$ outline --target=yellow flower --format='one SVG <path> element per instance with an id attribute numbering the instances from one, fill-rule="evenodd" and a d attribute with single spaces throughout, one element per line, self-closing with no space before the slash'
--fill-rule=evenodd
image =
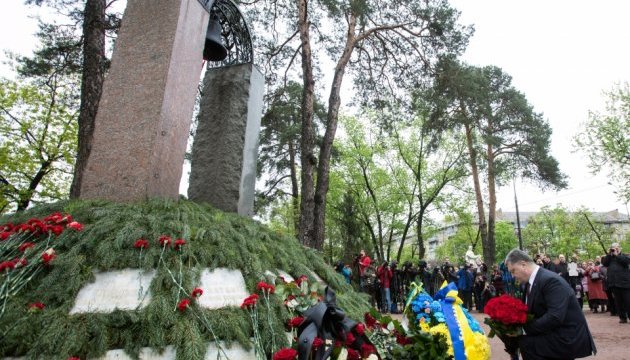
<path id="1" fill-rule="evenodd" d="M 429 333 L 433 336 L 439 336 L 439 335 L 443 336 L 446 340 L 448 347 L 448 349 L 447 354 L 453 356 L 454 356 L 454 353 L 452 341 L 450 337 L 450 333 L 445 323 L 441 323 L 437 325 L 430 328 Z"/>

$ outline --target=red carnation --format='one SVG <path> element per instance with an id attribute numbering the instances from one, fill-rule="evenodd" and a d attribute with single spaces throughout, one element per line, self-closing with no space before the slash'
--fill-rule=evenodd
<path id="1" fill-rule="evenodd" d="M 12 223 L 7 223 L 5 224 L 0 226 L 0 231 L 10 232 L 14 231 L 15 227 Z"/>
<path id="2" fill-rule="evenodd" d="M 265 283 L 265 282 L 262 281 L 257 284 L 257 291 L 262 291 L 263 293 L 268 292 L 269 294 L 273 294 L 275 292 L 275 288 L 273 285 Z"/>
<path id="3" fill-rule="evenodd" d="M 243 304 L 242 302 L 241 307 L 242 309 L 247 308 L 253 308 L 256 304 L 259 297 L 257 294 L 251 294 L 251 295 L 244 299 Z"/>
<path id="4" fill-rule="evenodd" d="M 56 258 L 56 254 L 54 250 L 54 249 L 51 248 L 46 251 L 47 252 L 42 253 L 41 257 L 43 262 L 45 265 L 49 265 L 51 261 L 55 259 Z"/>
<path id="5" fill-rule="evenodd" d="M 354 330 L 357 335 L 362 336 L 364 335 L 365 331 L 365 327 L 362 323 L 358 323 L 355 327 Z"/>
<path id="6" fill-rule="evenodd" d="M 303 281 L 307 281 L 308 283 L 308 277 L 306 275 L 302 275 L 295 281 L 298 286 L 299 287 Z"/>
<path id="7" fill-rule="evenodd" d="M 174 247 L 179 250 L 181 250 L 182 246 L 186 244 L 186 241 L 183 239 L 176 239 L 174 243 Z"/>
<path id="8" fill-rule="evenodd" d="M 13 233 L 8 231 L 4 231 L 0 233 L 0 240 L 3 241 L 7 240 L 12 234 Z"/>
<path id="9" fill-rule="evenodd" d="M 32 233 L 34 232 L 34 227 L 28 224 L 20 224 L 19 226 L 18 224 L 17 230 L 18 232 L 25 233 L 27 232 Z"/>
<path id="10" fill-rule="evenodd" d="M 377 322 L 375 318 L 368 313 L 365 313 L 364 318 L 366 324 L 369 329 L 371 329 L 375 326 Z"/>
<path id="11" fill-rule="evenodd" d="M 77 231 L 82 231 L 83 229 L 83 225 L 75 221 L 71 221 L 67 226 L 69 228 L 73 229 Z"/>
<path id="12" fill-rule="evenodd" d="M 346 334 L 345 344 L 346 346 L 350 346 L 354 343 L 356 339 L 352 333 L 351 332 Z"/>
<path id="13" fill-rule="evenodd" d="M 203 290 L 202 289 L 197 287 L 198 288 L 194 288 L 191 295 L 194 298 L 196 298 L 202 295 L 203 294 Z"/>
<path id="14" fill-rule="evenodd" d="M 40 222 L 42 221 L 36 218 L 32 218 L 26 221 L 26 223 L 30 225 L 34 225 L 38 223 L 42 223 Z"/>
<path id="15" fill-rule="evenodd" d="M 283 348 L 279 350 L 273 355 L 273 360 L 293 360 L 297 358 L 298 353 L 295 349 L 289 348 Z"/>
<path id="16" fill-rule="evenodd" d="M 411 343 L 411 340 L 404 335 L 405 334 L 400 334 L 396 332 L 395 334 L 397 343 L 401 345 L 406 345 Z"/>
<path id="17" fill-rule="evenodd" d="M 165 235 L 161 235 L 163 236 L 160 236 L 158 241 L 159 241 L 160 246 L 164 247 L 170 245 L 172 240 L 171 237 Z"/>
<path id="18" fill-rule="evenodd" d="M 361 354 L 363 358 L 367 358 L 368 357 L 372 354 L 376 353 L 376 348 L 372 345 L 367 343 L 363 343 L 361 346 Z"/>
<path id="19" fill-rule="evenodd" d="M 324 344 L 324 342 L 321 338 L 317 337 L 315 337 L 312 344 L 312 348 L 313 350 L 317 350 L 318 348 Z"/>
<path id="20" fill-rule="evenodd" d="M 52 214 L 47 216 L 43 219 L 46 223 L 52 224 L 56 224 L 61 222 L 63 218 L 61 214 L 58 212 L 56 212 Z"/>
<path id="21" fill-rule="evenodd" d="M 53 226 L 49 226 L 49 231 L 53 232 L 56 236 L 58 236 L 64 231 L 64 227 L 61 225 L 51 225 Z"/>
<path id="22" fill-rule="evenodd" d="M 82 360 L 78 357 L 70 357 L 66 360 Z"/>
<path id="23" fill-rule="evenodd" d="M 46 305 L 40 302 L 35 302 L 28 305 L 29 311 L 33 312 L 34 311 L 40 311 L 44 309 Z"/>
<path id="24" fill-rule="evenodd" d="M 35 246 L 35 243 L 31 242 L 26 242 L 22 244 L 18 248 L 20 252 L 25 252 L 27 249 L 32 248 Z"/>
<path id="25" fill-rule="evenodd" d="M 19 267 L 23 267 L 27 265 L 28 263 L 27 259 L 25 258 L 16 258 L 14 261 L 16 266 Z"/>
<path id="26" fill-rule="evenodd" d="M 289 320 L 288 323 L 289 327 L 293 328 L 297 328 L 304 320 L 304 318 L 299 316 L 296 316 Z"/>
<path id="27" fill-rule="evenodd" d="M 139 239 L 137 240 L 136 240 L 133 246 L 135 247 L 133 248 L 146 249 L 149 247 L 149 243 L 147 240 L 143 239 Z"/>
<path id="28" fill-rule="evenodd" d="M 361 360 L 361 358 L 360 354 L 356 350 L 349 348 L 347 350 L 348 354 L 347 359 L 350 360 Z"/>
<path id="29" fill-rule="evenodd" d="M 184 312 L 189 306 L 190 302 L 190 299 L 186 298 L 182 300 L 181 300 L 177 306 L 180 312 Z"/>
<path id="30" fill-rule="evenodd" d="M 34 230 L 34 234 L 44 234 L 48 232 L 48 226 L 42 222 L 38 220 L 38 221 L 33 223 L 32 225 Z"/>
<path id="31" fill-rule="evenodd" d="M 0 272 L 5 271 L 6 269 L 6 271 L 14 269 L 16 264 L 15 262 L 11 260 L 7 260 L 7 261 L 0 262 Z"/>

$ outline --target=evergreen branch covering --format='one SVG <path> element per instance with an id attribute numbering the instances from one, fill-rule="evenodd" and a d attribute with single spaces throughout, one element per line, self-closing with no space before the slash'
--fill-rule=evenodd
<path id="1" fill-rule="evenodd" d="M 66 359 L 72 355 L 83 359 L 103 356 L 108 350 L 123 349 L 134 359 L 138 358 L 142 347 L 162 349 L 171 344 L 177 351 L 177 359 L 188 360 L 203 359 L 208 343 L 214 339 L 197 314 L 205 317 L 213 330 L 229 348 L 232 343 L 238 343 L 247 349 L 251 347 L 252 327 L 246 313 L 237 307 L 208 310 L 191 301 L 192 311 L 174 311 L 178 303 L 178 288 L 164 267 L 158 264 L 162 249 L 157 240 L 162 234 L 187 241 L 180 251 L 184 266 L 182 286 L 190 291 L 198 285 L 201 269 L 228 268 L 242 271 L 248 291 L 255 292 L 257 282 L 264 279 L 266 270 L 282 269 L 295 277 L 305 275 L 314 283 L 311 271 L 315 272 L 337 292 L 339 304 L 351 318 L 360 319 L 369 308 L 366 296 L 355 292 L 315 251 L 301 246 L 296 239 L 273 231 L 252 220 L 189 201 L 152 200 L 143 203 L 118 204 L 101 201 L 65 201 L 40 206 L 24 212 L 0 218 L 0 225 L 8 222 L 19 223 L 35 217 L 44 217 L 54 212 L 68 213 L 85 227 L 82 232 L 66 231 L 51 240 L 57 255 L 51 265 L 42 269 L 19 293 L 8 300 L 6 310 L 0 319 L 0 357 L 23 356 L 33 359 Z M 126 268 L 156 269 L 156 275 L 150 286 L 152 299 L 146 307 L 131 311 L 117 310 L 111 313 L 69 314 L 79 290 L 94 280 L 94 271 L 108 271 Z M 284 326 L 290 317 L 280 299 L 271 294 L 271 321 L 259 321 L 260 331 L 267 354 L 272 354 L 270 334 L 275 334 L 274 341 L 277 347 L 288 346 Z M 174 274 L 178 274 L 180 253 L 171 249 L 164 254 L 164 263 Z M 140 238 L 150 242 L 141 257 L 133 244 Z M 42 311 L 29 311 L 28 305 L 37 302 L 46 304 Z M 258 308 L 260 319 L 267 319 L 267 308 L 262 306 Z M 7 274 L 0 274 L 1 283 Z M 0 262 L 6 255 L 0 252 Z"/>

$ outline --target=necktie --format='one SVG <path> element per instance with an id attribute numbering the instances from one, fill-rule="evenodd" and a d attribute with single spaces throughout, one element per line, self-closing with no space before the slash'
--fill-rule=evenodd
<path id="1" fill-rule="evenodd" d="M 531 287 L 529 281 L 526 285 L 526 304 L 528 300 L 530 295 L 530 291 Z"/>

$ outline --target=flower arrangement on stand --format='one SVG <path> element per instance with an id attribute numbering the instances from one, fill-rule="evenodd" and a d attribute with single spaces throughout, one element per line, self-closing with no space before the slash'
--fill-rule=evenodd
<path id="1" fill-rule="evenodd" d="M 501 296 L 490 299 L 484 308 L 484 312 L 490 317 L 485 318 L 484 322 L 489 326 L 491 330 L 488 336 L 491 337 L 497 336 L 501 339 L 505 346 L 505 351 L 509 354 L 512 359 L 518 359 L 519 354 L 518 341 L 518 336 L 523 335 L 523 327 L 528 321 L 532 319 L 532 315 L 527 313 L 528 308 L 526 304 L 518 298 L 508 295 L 501 295 Z"/>
<path id="2" fill-rule="evenodd" d="M 287 282 L 280 278 L 280 283 L 276 284 L 276 295 L 282 298 L 291 318 L 287 323 L 293 334 L 290 347 L 280 349 L 273 354 L 273 360 L 291 360 L 295 359 L 306 360 L 337 359 L 379 359 L 376 349 L 369 340 L 365 331 L 365 325 L 352 320 L 346 317 L 344 312 L 336 304 L 336 297 L 333 291 L 327 287 L 322 295 L 319 291 L 320 287 L 318 283 L 309 284 L 307 276 L 301 276 L 295 281 Z"/>
<path id="3" fill-rule="evenodd" d="M 462 301 L 457 294 L 457 288 L 454 283 L 446 284 L 432 297 L 422 289 L 421 285 L 414 284 L 412 293 L 410 293 L 405 308 L 405 312 L 411 324 L 417 324 L 420 331 L 445 340 L 447 345 L 447 355 L 451 356 L 456 360 L 464 360 L 469 359 L 482 360 L 490 358 L 490 345 L 479 324 L 462 305 Z"/>

